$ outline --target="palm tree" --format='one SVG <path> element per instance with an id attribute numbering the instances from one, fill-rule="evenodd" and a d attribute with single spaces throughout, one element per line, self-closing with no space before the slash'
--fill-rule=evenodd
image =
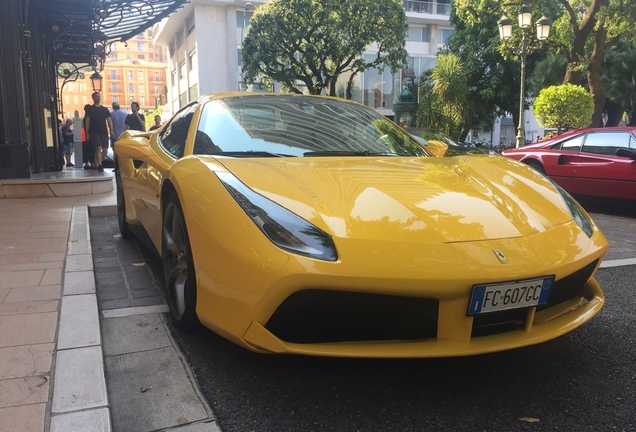
<path id="1" fill-rule="evenodd" d="M 465 125 L 473 123 L 469 120 L 471 112 L 468 96 L 469 92 L 467 74 L 460 57 L 455 54 L 448 54 L 440 54 L 437 59 L 436 66 L 430 71 L 424 74 L 420 82 L 420 103 L 415 115 L 415 120 L 418 127 L 435 129 L 440 130 L 457 139 L 464 131 Z"/>

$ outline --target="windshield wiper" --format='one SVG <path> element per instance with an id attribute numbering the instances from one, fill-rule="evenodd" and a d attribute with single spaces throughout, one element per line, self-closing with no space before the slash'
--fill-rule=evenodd
<path id="1" fill-rule="evenodd" d="M 396 156 L 396 154 L 391 152 L 382 152 L 360 151 L 313 151 L 303 153 L 303 156 L 308 157 L 319 156 L 372 156 L 385 155 Z"/>

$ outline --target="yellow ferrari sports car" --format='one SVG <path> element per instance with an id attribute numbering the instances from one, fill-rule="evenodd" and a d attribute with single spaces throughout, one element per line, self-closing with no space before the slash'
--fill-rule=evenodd
<path id="1" fill-rule="evenodd" d="M 170 313 L 177 325 L 187 330 L 203 326 L 244 347 L 257 352 L 356 357 L 440 357 L 474 355 L 527 346 L 556 338 L 582 325 L 600 311 L 605 298 L 594 276 L 608 248 L 606 239 L 580 205 L 551 180 L 517 161 L 492 155 L 438 157 L 401 128 L 367 106 L 335 98 L 301 95 L 227 93 L 201 97 L 183 108 L 157 132 L 126 131 L 115 144 L 119 226 L 123 236 L 144 235 L 162 258 Z"/>

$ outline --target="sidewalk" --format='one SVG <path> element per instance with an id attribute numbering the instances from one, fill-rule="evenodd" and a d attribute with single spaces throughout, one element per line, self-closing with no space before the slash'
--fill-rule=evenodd
<path id="1" fill-rule="evenodd" d="M 0 198 L 0 432 L 93 432 L 163 430 L 186 432 L 220 431 L 209 408 L 201 396 L 189 370 L 162 323 L 164 307 L 118 309 L 99 314 L 96 293 L 88 215 L 115 215 L 116 196 L 114 190 L 97 194 L 94 186 L 85 190 L 87 195 L 45 198 Z M 122 392 L 131 376 L 145 375 L 159 378 L 165 394 L 159 399 L 142 388 L 131 394 Z M 157 346 L 173 366 L 165 369 L 151 365 Z M 106 374 L 104 353 L 111 363 L 121 362 L 123 368 L 114 373 Z M 137 417 L 125 418 L 115 407 L 129 406 Z M 184 414 L 175 409 L 175 401 L 185 399 L 189 402 Z M 144 331 L 145 323 L 152 323 L 152 332 Z M 57 183 L 51 190 L 71 187 Z"/>

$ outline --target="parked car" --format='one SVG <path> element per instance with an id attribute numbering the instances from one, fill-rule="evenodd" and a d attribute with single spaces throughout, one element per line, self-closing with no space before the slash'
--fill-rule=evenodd
<path id="1" fill-rule="evenodd" d="M 593 276 L 608 248 L 607 240 L 579 204 L 547 178 L 511 159 L 499 157 L 434 158 L 416 139 L 373 109 L 350 101 L 320 96 L 242 93 L 203 96 L 182 108 L 159 132 L 125 132 L 115 144 L 118 221 L 123 237 L 137 233 L 149 239 L 162 260 L 171 317 L 180 328 L 196 329 L 200 323 L 241 346 L 258 352 L 360 357 L 421 357 L 462 356 L 511 349 L 551 340 L 582 325 L 600 311 L 605 297 Z"/>
<path id="2" fill-rule="evenodd" d="M 452 140 L 448 135 L 440 131 L 430 129 L 407 127 L 405 129 L 412 135 L 425 145 L 428 145 L 428 141 L 439 141 L 447 145 L 448 149 L 444 156 L 448 157 L 469 154 L 484 154 L 485 152 L 480 149 L 474 147 L 469 147 L 461 145 Z"/>
<path id="3" fill-rule="evenodd" d="M 502 151 L 504 156 L 524 162 L 549 177 L 571 194 L 623 199 L 636 200 L 636 127 L 614 127 L 612 128 L 593 128 L 573 130 L 558 136 L 516 149 Z"/>

